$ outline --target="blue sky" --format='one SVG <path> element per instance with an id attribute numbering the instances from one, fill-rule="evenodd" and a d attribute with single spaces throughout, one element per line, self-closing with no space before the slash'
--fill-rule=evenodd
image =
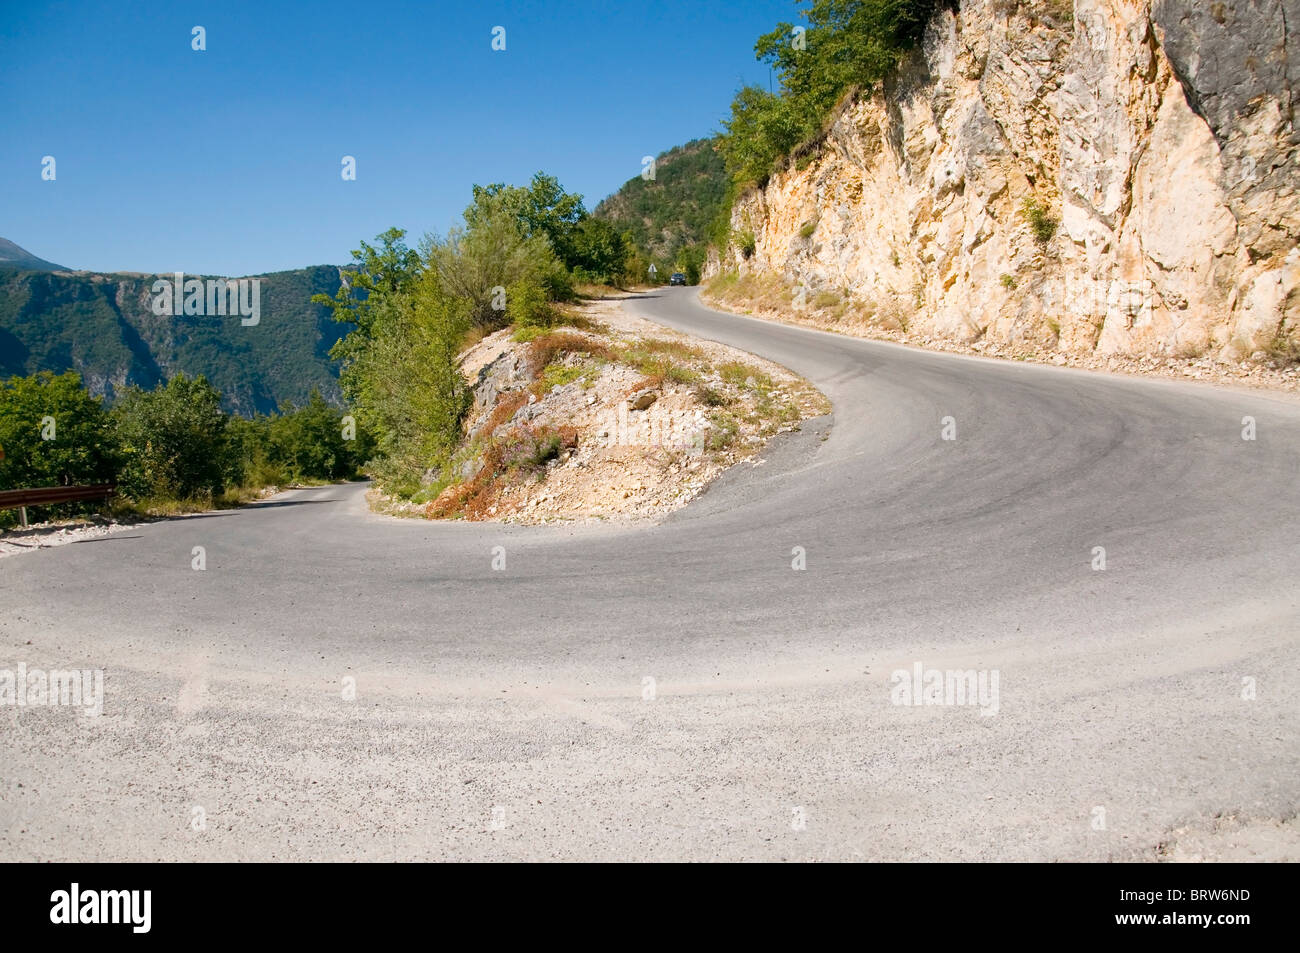
<path id="1" fill-rule="evenodd" d="M 5 103 L 0 144 L 0 234 L 39 256 L 73 268 L 237 275 L 349 260 L 349 250 L 393 224 L 405 228 L 412 239 L 456 224 L 474 183 L 523 182 L 541 168 L 584 196 L 589 208 L 641 170 L 641 157 L 715 131 L 742 83 L 768 83 L 768 69 L 752 56 L 757 35 L 798 14 L 790 0 L 743 0 L 722 6 L 703 2 L 412 3 L 9 3 L 0 22 L 0 102 Z M 341 180 L 342 156 L 356 156 L 357 181 Z M 191 50 L 191 29 L 206 28 L 207 51 Z M 491 50 L 492 27 L 506 27 L 506 51 Z M 42 181 L 41 160 L 55 157 L 57 180 Z"/>

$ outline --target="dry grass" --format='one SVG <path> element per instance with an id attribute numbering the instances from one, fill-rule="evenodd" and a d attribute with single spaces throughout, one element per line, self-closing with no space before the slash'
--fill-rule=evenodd
<path id="1" fill-rule="evenodd" d="M 496 428 L 509 421 L 518 410 L 527 403 L 528 394 L 522 390 L 501 395 L 484 425 L 482 432 L 489 435 L 493 433 Z"/>
<path id="2" fill-rule="evenodd" d="M 663 354 L 684 361 L 708 361 L 707 355 L 697 347 L 681 341 L 651 338 L 642 340 L 639 345 L 639 349 L 656 354 Z"/>
<path id="3" fill-rule="evenodd" d="M 619 351 L 615 359 L 634 368 L 648 378 L 656 378 L 661 385 L 665 380 L 685 384 L 692 384 L 699 380 L 700 374 L 696 368 L 684 362 L 674 359 L 672 354 L 645 348 L 642 343 Z M 708 360 L 701 354 L 697 354 L 697 360 L 702 361 Z"/>
<path id="4" fill-rule="evenodd" d="M 492 440 L 484 451 L 481 469 L 472 479 L 448 487 L 424 508 L 427 518 L 446 518 L 460 516 L 472 520 L 487 519 L 505 489 L 522 479 L 541 475 L 547 463 L 563 451 L 577 447 L 577 428 L 570 426 L 555 427 L 547 426 L 531 427 L 522 423 Z"/>
<path id="5" fill-rule="evenodd" d="M 918 308 L 912 301 L 895 295 L 885 295 L 878 299 L 855 296 L 850 289 L 823 289 L 814 294 L 799 308 L 795 289 L 785 284 L 779 276 L 772 273 L 739 275 L 733 271 L 717 275 L 705 287 L 706 300 L 712 299 L 726 309 L 742 313 L 769 314 L 815 326 L 850 331 L 872 327 L 888 331 L 906 333 Z"/>
<path id="6" fill-rule="evenodd" d="M 660 374 L 652 374 L 641 378 L 631 386 L 625 390 L 625 395 L 630 396 L 642 390 L 649 388 L 660 388 L 664 382 L 664 376 Z"/>
<path id="7" fill-rule="evenodd" d="M 601 342 L 579 333 L 565 332 L 549 332 L 533 338 L 529 343 L 527 351 L 527 368 L 531 377 L 536 378 L 546 366 L 563 354 L 584 354 L 597 359 L 611 360 L 615 357 L 608 346 Z"/>

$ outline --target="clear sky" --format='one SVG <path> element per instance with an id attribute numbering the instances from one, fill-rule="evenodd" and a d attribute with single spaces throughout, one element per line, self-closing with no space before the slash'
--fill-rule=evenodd
<path id="1" fill-rule="evenodd" d="M 768 84 L 768 69 L 752 55 L 757 35 L 798 14 L 790 0 L 508 3 L 366 2 L 21 3 L 5 0 L 0 23 L 0 234 L 40 257 L 74 268 L 239 275 L 349 260 L 349 250 L 393 224 L 405 228 L 412 239 L 456 224 L 474 183 L 524 182 L 540 168 L 585 197 L 588 209 L 641 170 L 641 157 L 717 130 L 735 91 L 745 82 Z M 356 181 L 341 179 L 342 156 L 356 157 Z M 191 50 L 192 27 L 205 27 L 207 51 Z M 56 180 L 41 179 L 42 157 L 55 157 Z M 494 26 L 505 26 L 505 52 L 491 50 Z"/>

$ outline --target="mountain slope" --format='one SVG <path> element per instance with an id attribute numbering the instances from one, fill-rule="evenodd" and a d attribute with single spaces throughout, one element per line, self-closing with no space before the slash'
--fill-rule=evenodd
<path id="1" fill-rule="evenodd" d="M 648 181 L 639 176 L 628 181 L 615 193 L 598 204 L 592 215 L 610 222 L 621 232 L 629 234 L 640 253 L 664 267 L 673 267 L 682 248 L 697 248 L 702 259 L 703 248 L 708 244 L 710 229 L 723 212 L 727 202 L 728 178 L 721 158 L 713 148 L 713 139 L 699 139 L 671 149 L 656 159 L 654 180 Z"/>
<path id="2" fill-rule="evenodd" d="M 315 387 L 330 401 L 340 400 L 336 368 L 328 356 L 329 348 L 347 329 L 333 321 L 328 309 L 311 303 L 313 293 L 335 294 L 340 284 L 338 267 L 318 266 L 261 276 L 260 324 L 244 327 L 238 317 L 154 315 L 150 307 L 153 281 L 166 276 L 0 270 L 0 376 L 30 374 L 39 371 L 78 371 L 91 391 L 112 399 L 124 386 L 150 387 L 175 374 L 204 375 L 222 391 L 227 410 L 239 413 L 268 412 L 287 402 L 303 403 Z"/>
<path id="3" fill-rule="evenodd" d="M 66 271 L 70 269 L 37 257 L 11 241 L 0 237 L 0 269 L 7 269 L 12 268 L 35 271 Z"/>

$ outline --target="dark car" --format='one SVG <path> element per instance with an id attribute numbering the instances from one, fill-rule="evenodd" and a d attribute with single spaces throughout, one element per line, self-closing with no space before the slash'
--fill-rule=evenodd
<path id="1" fill-rule="evenodd" d="M 687 284 L 686 274 L 677 272 L 670 275 L 669 282 L 670 285 L 678 285 L 683 286 Z"/>

